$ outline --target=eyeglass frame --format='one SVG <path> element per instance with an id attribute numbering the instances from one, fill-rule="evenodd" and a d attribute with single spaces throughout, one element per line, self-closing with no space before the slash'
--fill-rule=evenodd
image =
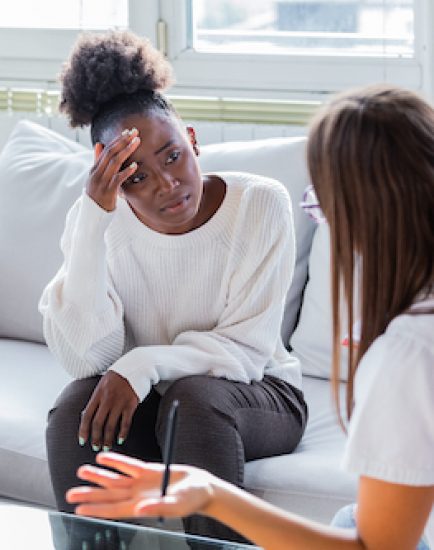
<path id="1" fill-rule="evenodd" d="M 326 219 L 321 209 L 318 199 L 316 195 L 315 190 L 312 184 L 309 184 L 306 188 L 303 194 L 303 199 L 299 204 L 306 214 L 311 218 L 318 224 L 325 223 Z M 310 195 L 311 199 L 309 201 L 308 199 Z"/>

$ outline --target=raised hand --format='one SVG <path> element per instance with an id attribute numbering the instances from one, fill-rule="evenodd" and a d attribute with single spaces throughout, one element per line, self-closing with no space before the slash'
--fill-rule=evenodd
<path id="1" fill-rule="evenodd" d="M 116 453 L 99 453 L 97 457 L 97 463 L 115 469 L 123 473 L 119 473 L 88 465 L 80 467 L 77 474 L 81 479 L 92 482 L 100 487 L 83 486 L 71 489 L 66 494 L 67 502 L 78 504 L 74 512 L 80 515 L 108 518 L 123 518 L 139 516 L 181 517 L 195 513 L 206 513 L 206 509 L 212 498 L 214 483 L 218 483 L 218 479 L 207 472 L 193 467 L 181 465 L 171 465 L 170 483 L 165 497 L 160 496 L 161 486 L 164 469 L 164 464 L 148 463 Z"/>
<path id="2" fill-rule="evenodd" d="M 126 168 L 122 169 L 122 167 L 125 162 L 139 146 L 140 142 L 137 129 L 134 128 L 130 131 L 126 130 L 112 142 L 108 146 L 104 147 L 99 142 L 95 147 L 95 154 L 96 160 L 94 165 L 91 170 L 86 186 L 86 191 L 89 196 L 106 211 L 111 211 L 115 209 L 119 187 L 137 170 L 137 164 L 134 162 L 129 164 Z"/>
<path id="3" fill-rule="evenodd" d="M 114 439 L 117 434 L 117 443 L 122 444 L 127 437 L 131 424 L 133 415 L 139 403 L 138 397 L 127 380 L 120 375 L 113 371 L 108 371 L 103 376 L 96 387 L 86 407 L 82 412 L 78 435 L 80 445 L 84 445 L 89 438 L 94 451 L 98 451 L 103 447 L 105 451 L 112 447 Z M 120 422 L 119 434 L 115 433 L 117 427 Z"/>

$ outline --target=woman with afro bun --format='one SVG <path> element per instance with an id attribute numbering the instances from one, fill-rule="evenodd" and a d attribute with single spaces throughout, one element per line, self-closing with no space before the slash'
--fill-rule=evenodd
<path id="1" fill-rule="evenodd" d="M 48 416 L 47 445 L 50 471 L 59 510 L 72 511 L 74 507 L 65 501 L 65 492 L 76 484 L 76 468 L 85 463 L 94 463 L 97 451 L 113 449 L 141 459 L 161 461 L 168 413 L 173 400 L 180 401 L 177 440 L 173 461 L 204 468 L 230 482 L 242 487 L 245 461 L 292 452 L 303 434 L 308 413 L 300 387 L 300 366 L 284 348 L 280 335 L 285 297 L 292 279 L 295 253 L 294 231 L 290 199 L 280 182 L 246 173 L 225 172 L 202 175 L 198 162 L 199 151 L 193 128 L 186 129 L 163 92 L 172 82 L 171 66 L 147 41 L 127 32 L 81 35 L 63 71 L 61 107 L 73 127 L 90 125 L 95 160 L 82 195 L 69 211 L 61 244 L 65 262 L 45 289 L 40 302 L 46 340 L 53 353 L 75 380 L 64 389 Z M 186 532 L 226 539 L 243 540 L 238 534 L 212 519 L 197 515 L 185 519 Z"/>

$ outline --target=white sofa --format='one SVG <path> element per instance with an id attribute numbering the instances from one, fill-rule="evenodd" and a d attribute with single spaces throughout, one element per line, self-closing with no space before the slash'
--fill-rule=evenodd
<path id="1" fill-rule="evenodd" d="M 58 244 L 67 210 L 81 191 L 92 159 L 91 151 L 47 129 L 27 121 L 20 121 L 0 153 L 0 350 L 0 497 L 53 507 L 54 501 L 46 459 L 44 431 L 47 412 L 69 377 L 56 362 L 43 342 L 41 318 L 37 310 L 37 303 L 42 289 L 60 265 L 61 255 Z M 330 308 L 328 262 L 328 234 L 326 226 L 316 227 L 298 206 L 308 179 L 304 157 L 305 138 L 280 138 L 249 142 L 216 144 L 204 147 L 200 158 L 203 170 L 243 170 L 274 177 L 285 184 L 292 197 L 297 239 L 297 262 L 293 284 L 288 295 L 282 335 L 302 363 L 305 395 L 309 408 L 309 421 L 303 440 L 293 454 L 250 462 L 246 468 L 245 485 L 248 490 L 284 508 L 327 523 L 339 507 L 355 499 L 356 479 L 340 470 L 339 464 L 345 438 L 338 424 L 330 391 Z"/>

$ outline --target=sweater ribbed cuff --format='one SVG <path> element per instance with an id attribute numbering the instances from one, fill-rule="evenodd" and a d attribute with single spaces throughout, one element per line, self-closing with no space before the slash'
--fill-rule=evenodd
<path id="1" fill-rule="evenodd" d="M 149 376 L 147 376 L 144 366 L 145 360 L 143 356 L 145 355 L 143 348 L 135 348 L 124 355 L 113 364 L 108 370 L 112 370 L 120 375 L 128 381 L 141 402 L 146 398 L 150 391 L 151 387 L 151 381 Z"/>

